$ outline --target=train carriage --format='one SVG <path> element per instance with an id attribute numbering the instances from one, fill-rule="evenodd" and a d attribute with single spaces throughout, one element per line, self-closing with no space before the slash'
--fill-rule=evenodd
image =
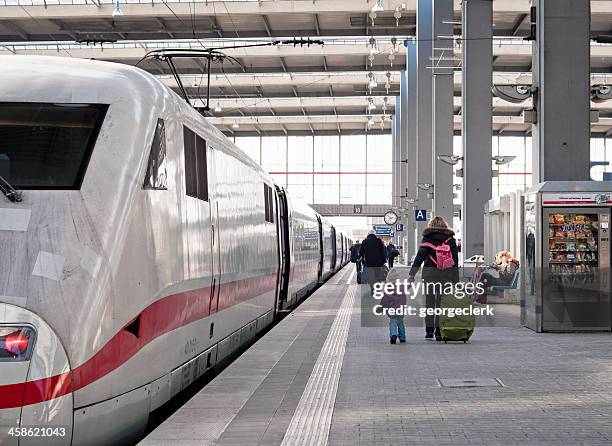
<path id="1" fill-rule="evenodd" d="M 273 320 L 278 311 L 286 311 L 316 284 L 318 278 L 333 272 L 331 226 L 324 223 L 324 238 L 313 209 L 290 202 L 282 215 L 281 195 L 269 175 L 173 92 L 148 73 L 132 67 L 97 61 L 34 56 L 7 56 L 0 65 L 0 175 L 22 193 L 22 202 L 13 202 L 0 196 L 0 343 L 0 426 L 62 427 L 66 435 L 47 438 L 47 444 L 97 445 L 131 443 L 144 432 L 150 412 L 160 407 L 198 377 L 250 341 Z M 0 443 L 28 445 L 31 438 L 0 437 Z M 292 261 L 286 288 L 282 288 L 284 258 Z M 282 244 L 283 233 L 289 234 L 290 242 Z"/>

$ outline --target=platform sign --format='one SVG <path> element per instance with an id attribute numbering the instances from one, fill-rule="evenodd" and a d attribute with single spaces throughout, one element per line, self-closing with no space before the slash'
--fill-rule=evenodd
<path id="1" fill-rule="evenodd" d="M 380 225 L 376 225 L 374 226 L 375 234 L 378 236 L 391 236 L 391 228 L 387 226 Z"/>
<path id="2" fill-rule="evenodd" d="M 427 220 L 427 210 L 415 210 L 415 221 L 420 222 L 426 222 Z"/>
<path id="3" fill-rule="evenodd" d="M 399 223 L 397 224 L 396 225 L 396 232 L 403 232 L 404 230 L 404 225 L 400 223 Z"/>
<path id="4" fill-rule="evenodd" d="M 353 208 L 353 213 L 356 214 L 362 214 L 363 208 L 363 206 L 361 205 L 354 205 Z"/>

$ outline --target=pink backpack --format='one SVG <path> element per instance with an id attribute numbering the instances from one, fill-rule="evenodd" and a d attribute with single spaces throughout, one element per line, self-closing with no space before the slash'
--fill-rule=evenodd
<path id="1" fill-rule="evenodd" d="M 436 256 L 435 260 L 431 255 L 429 256 L 432 261 L 436 265 L 437 269 L 443 270 L 451 268 L 455 266 L 455 262 L 453 258 L 451 250 L 448 241 L 453 237 L 449 237 L 449 238 L 437 246 L 427 242 L 424 242 L 420 245 L 429 248 L 434 249 Z"/>

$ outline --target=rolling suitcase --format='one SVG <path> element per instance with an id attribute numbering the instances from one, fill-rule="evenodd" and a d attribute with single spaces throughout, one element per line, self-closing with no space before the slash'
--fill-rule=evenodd
<path id="1" fill-rule="evenodd" d="M 473 334 L 475 326 L 475 315 L 455 315 L 451 317 L 447 314 L 442 314 L 439 319 L 440 330 L 442 339 L 445 343 L 449 341 L 463 341 L 465 344 Z M 474 305 L 468 295 L 460 299 L 451 294 L 442 295 L 441 304 L 441 308 L 470 308 Z"/>
<path id="2" fill-rule="evenodd" d="M 363 282 L 363 269 L 364 269 L 362 264 L 358 263 L 357 279 L 357 284 L 362 284 Z"/>

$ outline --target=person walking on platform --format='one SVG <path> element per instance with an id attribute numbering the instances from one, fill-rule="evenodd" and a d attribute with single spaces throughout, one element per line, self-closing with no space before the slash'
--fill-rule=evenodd
<path id="1" fill-rule="evenodd" d="M 389 321 L 389 335 L 391 344 L 396 344 L 398 338 L 401 344 L 406 342 L 406 334 L 403 315 L 392 315 L 388 313 Z M 406 294 L 402 292 L 398 293 L 396 289 L 393 293 L 385 293 L 381 300 L 381 306 L 385 309 L 389 309 L 400 310 L 407 302 Z M 389 283 L 395 283 L 400 280 L 398 270 L 394 268 L 388 272 L 386 282 Z"/>
<path id="2" fill-rule="evenodd" d="M 378 282 L 384 282 L 387 273 L 386 262 L 386 256 L 385 247 L 383 241 L 376 236 L 374 230 L 370 230 L 367 237 L 362 242 L 359 252 L 360 257 L 362 258 L 365 265 L 365 271 L 366 279 L 370 286 L 371 292 L 374 293 L 374 284 Z"/>
<path id="3" fill-rule="evenodd" d="M 390 239 L 386 247 L 386 253 L 389 269 L 393 268 L 394 264 L 394 259 L 400 255 L 399 251 L 392 242 Z"/>
<path id="4" fill-rule="evenodd" d="M 449 228 L 447 222 L 441 217 L 437 216 L 431 220 L 428 226 L 423 232 L 423 239 L 414 260 L 409 274 L 412 281 L 423 264 L 422 279 L 426 286 L 426 308 L 439 308 L 441 304 L 442 292 L 446 283 L 459 283 L 458 256 L 458 250 L 454 231 Z M 439 324 L 439 317 L 431 315 L 425 316 L 426 334 L 425 338 L 430 340 L 434 338 L 438 341 L 442 340 Z"/>
<path id="5" fill-rule="evenodd" d="M 350 251 L 350 261 L 356 265 L 357 282 L 358 284 L 362 283 L 361 277 L 362 273 L 363 266 L 362 264 L 362 260 L 359 254 L 360 248 L 361 248 L 361 244 L 359 240 L 357 240 L 354 245 L 351 246 Z"/>

